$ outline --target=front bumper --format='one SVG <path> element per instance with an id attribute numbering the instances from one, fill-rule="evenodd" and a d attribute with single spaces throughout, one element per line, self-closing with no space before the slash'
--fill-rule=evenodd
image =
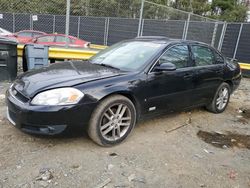
<path id="1" fill-rule="evenodd" d="M 64 131 L 67 127 L 72 126 L 84 126 L 88 125 L 91 114 L 96 106 L 95 103 L 86 104 L 82 104 L 62 106 L 36 106 L 32 105 L 28 102 L 23 102 L 14 97 L 9 91 L 6 92 L 7 114 L 7 118 L 16 128 L 20 129 L 25 132 L 35 134 L 49 135 L 53 135 L 58 134 Z"/>

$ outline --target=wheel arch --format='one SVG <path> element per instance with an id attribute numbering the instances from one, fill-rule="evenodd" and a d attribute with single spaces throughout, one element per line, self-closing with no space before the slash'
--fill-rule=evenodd
<path id="1" fill-rule="evenodd" d="M 106 95 L 99 100 L 99 102 L 100 102 L 113 95 L 121 95 L 127 98 L 134 104 L 136 111 L 137 116 L 137 120 L 138 120 L 141 114 L 141 106 L 139 102 L 133 94 L 132 92 L 124 90 L 119 90 L 121 91 L 114 91 Z"/>
<path id="2" fill-rule="evenodd" d="M 232 93 L 233 89 L 233 82 L 230 80 L 225 80 L 224 82 L 228 84 L 230 87 L 230 93 Z"/>

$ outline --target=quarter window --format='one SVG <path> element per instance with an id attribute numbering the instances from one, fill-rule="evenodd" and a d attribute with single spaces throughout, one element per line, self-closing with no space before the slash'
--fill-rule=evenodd
<path id="1" fill-rule="evenodd" d="M 33 35 L 33 37 L 37 37 L 43 35 L 42 33 L 34 32 Z"/>
<path id="2" fill-rule="evenodd" d="M 214 61 L 214 55 L 212 50 L 204 46 L 192 46 L 192 50 L 195 60 L 196 66 L 201 66 L 212 65 Z"/>
<path id="3" fill-rule="evenodd" d="M 178 68 L 182 68 L 187 67 L 189 59 L 189 51 L 187 45 L 179 45 L 172 47 L 165 52 L 161 57 L 159 60 L 159 64 L 168 63 L 172 63 L 176 66 L 177 70 Z"/>

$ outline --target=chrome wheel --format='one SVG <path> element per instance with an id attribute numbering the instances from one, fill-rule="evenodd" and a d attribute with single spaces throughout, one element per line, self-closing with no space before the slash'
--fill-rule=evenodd
<path id="1" fill-rule="evenodd" d="M 218 96 L 216 100 L 216 106 L 218 110 L 223 110 L 227 104 L 228 102 L 229 96 L 229 92 L 228 88 L 224 87 L 220 89 Z"/>
<path id="2" fill-rule="evenodd" d="M 129 129 L 129 128 L 131 124 L 131 112 L 127 105 L 119 103 L 120 104 L 115 104 L 108 108 L 103 114 L 103 115 L 101 119 L 100 131 L 103 138 L 109 141 L 114 141 L 119 139 L 124 136 Z"/>

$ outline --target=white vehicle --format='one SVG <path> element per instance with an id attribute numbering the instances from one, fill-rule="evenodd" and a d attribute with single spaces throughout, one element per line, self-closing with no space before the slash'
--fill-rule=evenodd
<path id="1" fill-rule="evenodd" d="M 2 28 L 0 28 L 0 36 L 12 35 L 12 33 Z"/>

